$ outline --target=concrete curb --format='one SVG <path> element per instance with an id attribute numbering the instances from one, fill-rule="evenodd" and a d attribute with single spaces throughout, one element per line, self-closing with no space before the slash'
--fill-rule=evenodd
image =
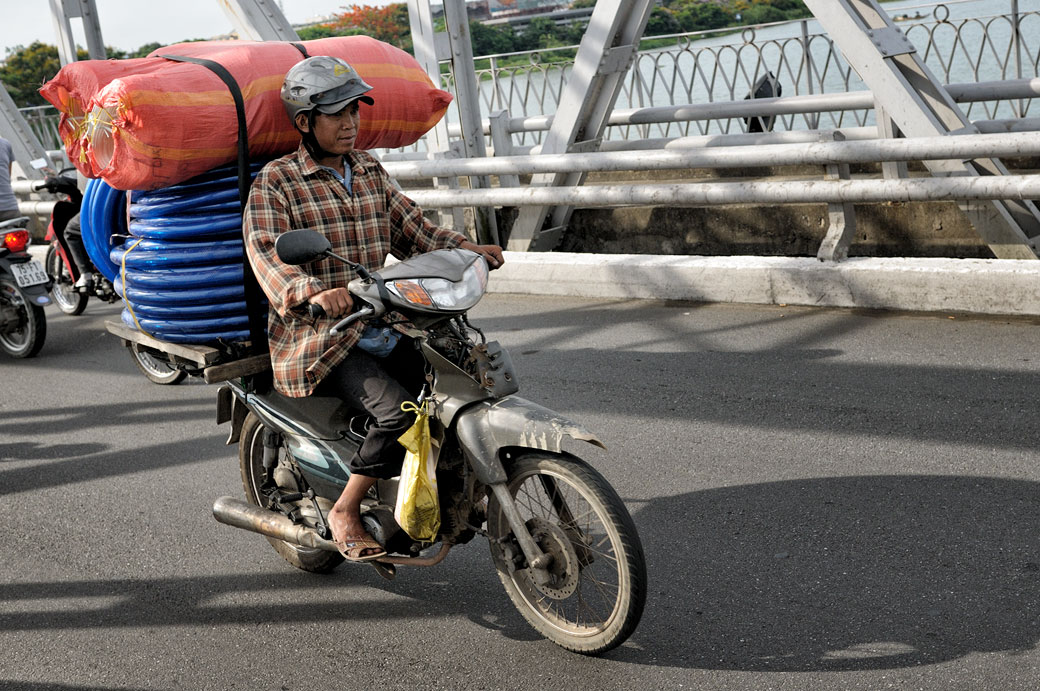
<path id="1" fill-rule="evenodd" d="M 800 305 L 1027 316 L 1040 316 L 1040 261 L 926 258 L 853 258 L 838 262 L 821 262 L 814 258 L 734 256 L 638 255 L 505 252 L 506 264 L 490 275 L 489 292 L 615 299 L 636 299 Z M 40 242 L 29 249 L 42 262 L 48 246 Z"/>
<path id="2" fill-rule="evenodd" d="M 1040 261 L 926 258 L 853 258 L 838 262 L 821 262 L 814 258 L 788 257 L 718 257 L 655 255 L 613 255 L 505 252 L 506 265 L 491 274 L 490 292 L 620 299 L 652 299 L 799 305 L 1010 315 L 1040 315 Z"/>

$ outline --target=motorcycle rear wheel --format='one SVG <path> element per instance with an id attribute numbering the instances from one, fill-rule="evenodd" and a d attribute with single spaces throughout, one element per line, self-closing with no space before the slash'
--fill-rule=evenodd
<path id="1" fill-rule="evenodd" d="M 252 505 L 267 508 L 260 488 L 269 480 L 269 471 L 263 467 L 263 434 L 265 427 L 256 415 L 250 411 L 243 423 L 239 444 L 240 471 L 247 501 Z M 297 545 L 270 537 L 264 536 L 282 558 L 295 567 L 308 572 L 321 573 L 329 572 L 345 560 L 339 553 Z M 294 488 L 286 488 L 286 492 L 295 491 Z M 284 453 L 284 449 L 279 451 L 280 458 Z"/>
<path id="2" fill-rule="evenodd" d="M 622 644 L 636 628 L 645 604 L 647 585 L 645 559 L 637 531 L 624 503 L 605 479 L 587 463 L 570 456 L 532 453 L 519 457 L 510 467 L 507 485 L 526 524 L 542 550 L 553 557 L 549 583 L 538 583 L 518 547 L 498 500 L 489 497 L 488 520 L 492 556 L 507 593 L 524 618 L 542 635 L 568 650 L 593 656 Z"/>
<path id="3" fill-rule="evenodd" d="M 46 336 L 46 321 L 44 307 L 26 302 L 13 280 L 3 277 L 0 281 L 0 308 L 12 308 L 17 315 L 19 325 L 14 329 L 0 333 L 0 348 L 14 358 L 27 358 L 35 356 L 43 347 Z"/>
<path id="4" fill-rule="evenodd" d="M 188 375 L 184 371 L 174 367 L 160 358 L 154 356 L 134 343 L 131 343 L 129 347 L 132 359 L 141 372 L 152 382 L 161 385 L 174 385 L 179 383 Z"/>
<path id="5" fill-rule="evenodd" d="M 47 253 L 45 261 L 46 271 L 53 281 L 53 285 L 51 289 L 51 297 L 62 312 L 71 316 L 80 315 L 85 309 L 89 298 L 88 294 L 76 292 L 73 288 L 74 281 L 68 268 L 56 250 L 55 246 L 51 245 Z"/>

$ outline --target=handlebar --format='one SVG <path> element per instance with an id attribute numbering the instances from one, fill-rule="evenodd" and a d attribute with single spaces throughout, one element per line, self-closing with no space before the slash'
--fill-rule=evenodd
<path id="1" fill-rule="evenodd" d="M 31 186 L 33 191 L 45 190 L 51 193 L 56 193 L 61 192 L 71 196 L 80 194 L 76 180 L 62 175 L 56 176 L 48 176 L 42 181 Z"/>

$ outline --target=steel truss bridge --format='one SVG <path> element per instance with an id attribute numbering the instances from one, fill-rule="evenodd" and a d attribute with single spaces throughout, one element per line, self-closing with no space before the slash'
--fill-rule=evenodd
<path id="1" fill-rule="evenodd" d="M 736 96 L 737 79 L 695 63 L 685 76 L 677 64 L 671 72 L 661 68 L 663 50 L 649 55 L 638 50 L 654 0 L 598 0 L 572 63 L 559 73 L 555 87 L 530 98 L 529 82 L 522 113 L 514 113 L 516 81 L 504 87 L 492 55 L 487 89 L 474 65 L 464 0 L 443 0 L 446 32 L 436 32 L 428 0 L 407 0 L 415 54 L 436 85 L 454 91 L 457 110 L 425 136 L 426 151 L 386 152 L 381 157 L 389 172 L 400 180 L 433 180 L 434 189 L 409 191 L 419 205 L 440 211 L 443 223 L 464 227 L 464 208 L 472 208 L 473 232 L 483 240 L 502 241 L 493 208 L 519 207 L 519 214 L 508 233 L 508 249 L 524 251 L 551 250 L 560 240 L 575 206 L 827 203 L 831 223 L 817 253 L 821 260 L 843 260 L 855 231 L 854 203 L 956 199 L 997 259 L 1036 259 L 1040 240 L 1040 212 L 1031 200 L 1040 198 L 1040 183 L 1034 177 L 1011 174 L 999 157 L 1040 155 L 1040 119 L 1025 117 L 1040 88 L 1016 0 L 1010 0 L 1010 39 L 1001 80 L 948 84 L 933 71 L 909 36 L 874 0 L 804 0 L 827 35 L 822 54 L 802 24 L 802 36 L 780 43 L 771 59 L 758 47 L 748 79 L 760 86 L 771 65 L 795 91 L 794 95 L 759 94 L 751 99 Z M 583 185 L 589 172 L 664 170 L 806 164 L 823 167 L 820 178 L 804 182 Z M 274 3 L 267 0 L 228 0 L 221 3 L 241 37 L 256 40 L 299 40 L 295 31 Z M 91 59 L 105 58 L 95 0 L 50 0 L 63 65 L 76 58 L 71 21 L 81 21 Z M 33 164 L 52 156 L 5 91 L 0 88 L 0 132 L 14 144 L 17 159 L 30 181 L 43 176 Z M 843 70 L 846 86 L 857 76 L 867 89 L 825 94 L 822 83 L 826 70 Z M 1001 120 L 985 105 L 987 119 L 970 120 L 964 109 L 995 101 L 1011 103 L 1013 117 Z M 848 166 L 855 163 L 881 163 L 879 178 L 851 180 Z M 785 122 L 789 130 L 751 132 L 732 124 L 757 122 Z M 931 175 L 909 178 L 906 163 L 921 160 Z M 672 102 L 655 106 L 653 92 L 665 85 Z M 832 117 L 834 112 L 853 113 L 851 123 Z M 754 30 L 745 30 L 744 46 L 753 45 Z M 676 36 L 681 55 L 689 39 Z M 808 129 L 789 129 L 796 117 Z M 544 112 L 528 114 L 531 100 Z M 706 102 L 675 102 L 694 99 L 707 92 Z M 530 176 L 530 183 L 520 186 L 520 175 Z M 789 45 L 802 46 L 792 58 Z"/>

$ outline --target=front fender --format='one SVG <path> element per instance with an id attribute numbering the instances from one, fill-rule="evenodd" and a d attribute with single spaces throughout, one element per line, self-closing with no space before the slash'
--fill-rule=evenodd
<path id="1" fill-rule="evenodd" d="M 605 448 L 600 440 L 583 426 L 551 410 L 519 397 L 509 396 L 493 401 L 481 401 L 465 409 L 456 415 L 455 424 L 457 436 L 480 481 L 486 484 L 506 481 L 507 476 L 500 458 L 500 450 L 509 447 L 531 448 L 557 453 L 563 452 L 562 445 L 565 438 L 583 441 Z"/>

